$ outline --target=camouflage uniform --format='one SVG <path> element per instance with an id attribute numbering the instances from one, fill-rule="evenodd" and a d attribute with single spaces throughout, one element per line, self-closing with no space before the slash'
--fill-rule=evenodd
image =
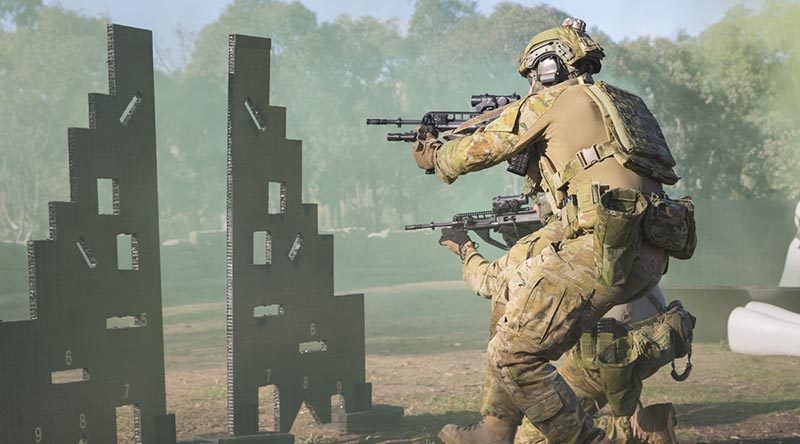
<path id="1" fill-rule="evenodd" d="M 508 272 L 529 258 L 537 255 L 549 245 L 563 239 L 563 225 L 558 220 L 519 240 L 504 256 L 493 262 L 488 261 L 474 249 L 468 249 L 464 257 L 463 278 L 478 295 L 492 299 L 490 337 L 494 336 L 497 323 L 504 313 L 508 298 Z M 672 347 L 671 331 L 656 323 L 648 323 L 629 333 L 630 341 L 636 343 L 641 350 L 654 350 L 655 352 L 645 352 L 629 365 L 633 371 L 624 381 L 626 386 L 625 393 L 615 395 L 625 400 L 625 406 L 612 405 L 610 415 L 595 416 L 595 424 L 604 431 L 613 443 L 637 442 L 632 434 L 631 415 L 638 402 L 642 387 L 641 382 L 670 361 L 664 359 L 664 352 Z M 597 363 L 582 359 L 580 346 L 575 346 L 559 365 L 559 373 L 581 399 L 582 404 L 587 413 L 595 415 L 609 402 L 605 386 Z M 639 322 L 656 315 L 662 311 L 665 306 L 663 295 L 657 290 L 650 295 L 631 303 L 615 307 L 605 316 L 626 323 Z M 507 418 L 518 418 L 522 415 L 502 387 L 496 384 L 490 373 L 486 382 L 481 410 L 481 414 Z M 525 417 L 515 439 L 518 444 L 542 444 L 548 441 Z"/>
<path id="2" fill-rule="evenodd" d="M 489 262 L 473 248 L 468 248 L 464 257 L 463 276 L 464 280 L 478 295 L 491 299 L 490 337 L 494 337 L 497 324 L 505 312 L 505 308 L 509 300 L 508 281 L 512 271 L 521 263 L 530 257 L 537 255 L 552 242 L 556 242 L 563 237 L 563 229 L 560 222 L 556 220 L 546 225 L 542 228 L 516 242 L 505 255 L 493 262 Z M 493 416 L 501 418 L 514 418 L 514 422 L 519 422 L 521 415 L 520 410 L 509 397 L 502 385 L 489 372 L 485 384 L 481 412 L 483 416 Z"/>
<path id="3" fill-rule="evenodd" d="M 637 299 L 650 293 L 666 270 L 667 252 L 632 237 L 626 249 L 628 262 L 623 272 L 612 274 L 611 283 L 596 264 L 594 236 L 591 229 L 573 231 L 569 239 L 549 245 L 538 255 L 525 260 L 506 276 L 510 298 L 504 315 L 499 321 L 496 335 L 489 344 L 488 356 L 494 384 L 504 387 L 509 398 L 551 443 L 581 443 L 601 439 L 604 433 L 596 428 L 575 393 L 551 364 L 577 343 L 583 331 L 589 330 L 611 307 Z M 597 146 L 609 141 L 608 123 L 584 85 L 591 84 L 591 78 L 583 76 L 537 92 L 509 107 L 481 132 L 445 143 L 437 148 L 434 160 L 435 173 L 446 183 L 452 183 L 460 175 L 490 167 L 508 159 L 522 149 L 531 149 L 540 159 L 539 176 L 533 167 L 529 173 L 534 182 L 544 175 L 543 188 L 547 191 L 558 190 L 568 195 L 578 195 L 582 185 L 598 182 L 610 189 L 630 189 L 645 194 L 661 192 L 661 183 L 649 176 L 637 173 L 609 156 L 592 163 L 592 167 L 576 172 L 563 183 L 554 186 L 549 172 L 562 170 L 583 148 Z M 484 409 L 502 411 L 507 400 L 494 400 Z M 557 200 L 558 194 L 551 193 L 552 203 L 560 209 L 564 203 Z"/>

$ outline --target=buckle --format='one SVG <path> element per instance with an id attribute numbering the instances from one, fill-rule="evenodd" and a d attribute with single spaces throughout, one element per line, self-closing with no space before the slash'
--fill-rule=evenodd
<path id="1" fill-rule="evenodd" d="M 584 170 L 596 163 L 600 161 L 600 157 L 595 145 L 593 145 L 590 147 L 579 150 L 576 154 L 576 157 Z"/>
<path id="2" fill-rule="evenodd" d="M 558 207 L 561 209 L 566 208 L 567 205 L 574 202 L 577 202 L 577 199 L 575 195 L 567 195 L 558 203 L 562 206 Z"/>

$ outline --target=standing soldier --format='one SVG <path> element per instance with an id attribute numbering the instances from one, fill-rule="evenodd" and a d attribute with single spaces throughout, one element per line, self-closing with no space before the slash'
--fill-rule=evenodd
<path id="1" fill-rule="evenodd" d="M 530 81 L 532 94 L 506 108 L 494 122 L 471 135 L 442 144 L 428 128 L 419 128 L 420 140 L 412 150 L 418 167 L 434 170 L 445 183 L 452 183 L 461 175 L 493 166 L 527 150 L 536 161 L 528 170 L 529 183 L 538 183 L 560 215 L 564 228 L 564 237 L 514 269 L 520 279 L 509 280 L 509 303 L 488 348 L 488 358 L 494 383 L 505 390 L 494 402 L 505 405 L 514 403 L 551 444 L 609 442 L 602 430 L 596 427 L 577 396 L 550 362 L 559 359 L 614 306 L 649 295 L 667 269 L 668 255 L 686 259 L 692 255 L 695 243 L 692 201 L 670 199 L 662 192 L 662 184 L 675 184 L 679 178 L 672 169 L 676 165 L 657 122 L 640 97 L 602 82 L 594 83 L 590 76 L 600 70 L 603 49 L 585 33 L 585 22 L 568 18 L 561 27 L 545 31 L 532 38 L 520 57 L 519 73 Z M 493 424 L 485 422 L 456 430 L 451 442 L 506 442 L 507 430 L 515 428 L 515 418 L 497 418 Z"/>

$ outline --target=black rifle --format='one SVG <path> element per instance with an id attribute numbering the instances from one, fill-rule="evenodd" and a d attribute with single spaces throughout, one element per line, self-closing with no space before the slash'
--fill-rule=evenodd
<path id="1" fill-rule="evenodd" d="M 538 212 L 531 207 L 527 207 L 528 201 L 527 195 L 496 196 L 492 200 L 492 210 L 476 212 L 456 214 L 451 222 L 432 222 L 428 224 L 417 224 L 404 226 L 406 231 L 425 229 L 452 228 L 467 231 L 473 231 L 482 239 L 488 243 L 503 250 L 508 250 L 511 246 L 502 243 L 491 237 L 490 230 L 497 232 L 499 228 L 509 226 L 518 229 L 540 223 Z"/>
<path id="2" fill-rule="evenodd" d="M 518 100 L 520 96 L 515 93 L 507 95 L 494 95 L 493 94 L 472 95 L 470 101 L 473 111 L 429 111 L 420 119 L 375 119 L 367 118 L 366 125 L 397 125 L 398 128 L 407 125 L 418 126 L 422 125 L 430 127 L 438 133 L 444 133 L 443 137 L 448 140 L 471 134 L 477 130 L 486 126 L 495 119 L 490 119 L 465 127 L 460 127 L 469 120 Z M 507 171 L 520 176 L 526 176 L 530 160 L 530 154 L 528 150 L 524 150 L 508 160 Z M 401 133 L 387 133 L 387 141 L 415 142 L 419 136 L 415 131 Z M 458 128 L 457 134 L 452 132 Z M 430 175 L 433 171 L 425 171 Z"/>

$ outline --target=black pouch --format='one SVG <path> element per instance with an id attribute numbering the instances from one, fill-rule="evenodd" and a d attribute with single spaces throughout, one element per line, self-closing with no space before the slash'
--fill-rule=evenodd
<path id="1" fill-rule="evenodd" d="M 696 228 L 694 214 L 694 206 L 691 197 L 685 197 L 681 199 L 671 199 L 665 194 L 652 194 L 650 200 L 650 204 L 644 218 L 643 229 L 644 240 L 654 246 L 662 249 L 677 259 L 688 259 L 692 257 L 697 244 Z"/>

